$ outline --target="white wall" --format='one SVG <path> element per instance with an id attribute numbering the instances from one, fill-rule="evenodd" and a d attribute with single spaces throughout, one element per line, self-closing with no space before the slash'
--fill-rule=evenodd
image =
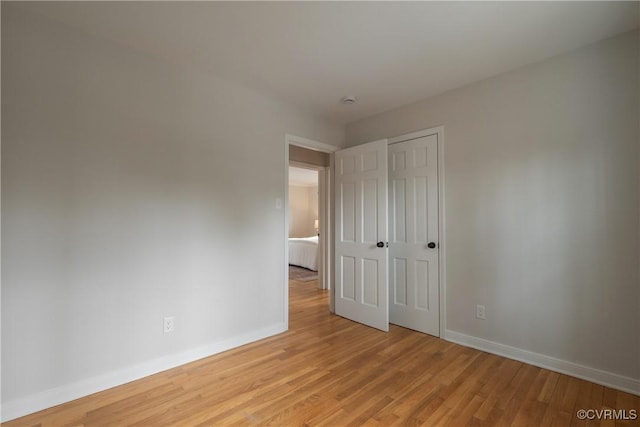
<path id="1" fill-rule="evenodd" d="M 315 220 L 319 220 L 319 190 L 318 186 L 313 186 L 307 188 L 309 202 L 308 215 L 308 219 L 307 224 L 311 224 L 307 231 L 309 233 L 308 236 L 313 236 L 317 235 L 319 230 L 314 227 Z"/>
<path id="2" fill-rule="evenodd" d="M 350 124 L 347 128 L 348 146 L 444 124 L 444 139 L 447 306 L 447 328 L 458 333 L 634 379 L 638 393 L 640 376 L 639 183 L 638 164 L 639 128 L 639 34 L 634 32 L 578 50 L 572 53 L 514 71 L 411 105 Z M 485 304 L 487 321 L 475 320 L 475 304 Z"/>
<path id="3" fill-rule="evenodd" d="M 314 227 L 314 220 L 318 218 L 318 187 L 289 185 L 289 237 L 308 237 L 316 235 L 316 231 Z"/>
<path id="4" fill-rule="evenodd" d="M 83 386 L 86 391 L 146 369 L 151 360 L 158 366 L 189 357 L 166 358 L 171 355 L 192 355 L 284 329 L 284 209 L 275 210 L 275 198 L 285 199 L 285 136 L 287 132 L 338 146 L 344 143 L 344 128 L 310 116 L 273 99 L 205 74 L 88 36 L 3 2 L 2 15 L 2 401 L 5 418 L 52 403 L 52 396 L 70 397 Z M 162 317 L 175 316 L 175 333 L 162 333 Z"/>

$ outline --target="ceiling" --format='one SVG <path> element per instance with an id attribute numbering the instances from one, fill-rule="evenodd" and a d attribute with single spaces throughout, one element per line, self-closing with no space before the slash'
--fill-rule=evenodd
<path id="1" fill-rule="evenodd" d="M 27 8 L 84 31 L 164 58 L 174 63 L 187 64 L 264 93 L 337 123 L 344 124 L 416 101 L 637 28 L 640 20 L 639 2 L 277 2 L 60 2 L 22 3 L 16 7 Z M 340 98 L 353 94 L 359 101 L 353 105 L 342 105 Z"/>
<path id="2" fill-rule="evenodd" d="M 289 166 L 289 185 L 297 186 L 310 187 L 318 187 L 318 172 L 315 170 L 306 169 L 295 167 Z"/>

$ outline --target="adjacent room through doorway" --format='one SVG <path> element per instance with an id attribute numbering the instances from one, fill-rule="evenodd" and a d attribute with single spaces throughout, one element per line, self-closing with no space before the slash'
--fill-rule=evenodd
<path id="1" fill-rule="evenodd" d="M 289 166 L 289 187 L 288 191 L 289 199 L 289 228 L 288 232 L 289 242 L 289 278 L 307 282 L 318 279 L 319 254 L 318 247 L 319 242 L 318 171 L 311 168 Z"/>
<path id="2" fill-rule="evenodd" d="M 313 141 L 302 140 L 304 146 L 300 146 L 287 139 L 287 156 L 287 190 L 288 202 L 286 240 L 288 286 L 302 286 L 315 289 L 326 294 L 328 309 L 332 308 L 328 297 L 331 286 L 331 266 L 330 243 L 331 238 L 330 199 L 330 173 L 331 157 L 330 153 L 304 147 Z M 293 300 L 287 299 L 291 305 Z"/>

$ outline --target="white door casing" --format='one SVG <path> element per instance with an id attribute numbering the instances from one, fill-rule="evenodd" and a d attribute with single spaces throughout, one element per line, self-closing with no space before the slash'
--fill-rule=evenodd
<path id="1" fill-rule="evenodd" d="M 389 145 L 389 244 L 389 284 L 390 322 L 405 327 L 439 337 L 440 324 L 439 301 L 439 252 L 438 191 L 438 135 L 435 134 Z"/>
<path id="2" fill-rule="evenodd" d="M 336 314 L 384 331 L 388 331 L 389 316 L 388 285 L 388 250 L 387 187 L 388 179 L 387 158 L 388 140 L 381 140 L 335 152 L 335 306 Z"/>

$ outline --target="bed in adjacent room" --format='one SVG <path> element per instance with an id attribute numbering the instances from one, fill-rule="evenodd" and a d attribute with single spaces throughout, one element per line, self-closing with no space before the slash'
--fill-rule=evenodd
<path id="1" fill-rule="evenodd" d="M 317 271 L 318 269 L 318 236 L 311 236 L 313 237 L 299 238 L 289 238 L 289 264 L 306 268 L 310 270 Z"/>

